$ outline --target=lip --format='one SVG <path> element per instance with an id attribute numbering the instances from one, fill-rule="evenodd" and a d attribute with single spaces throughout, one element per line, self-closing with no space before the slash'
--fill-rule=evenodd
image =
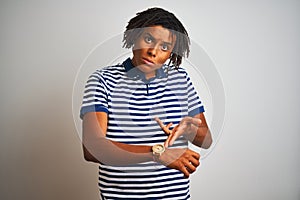
<path id="1" fill-rule="evenodd" d="M 156 64 L 152 61 L 146 58 L 142 58 L 142 61 L 147 65 L 153 65 Z"/>

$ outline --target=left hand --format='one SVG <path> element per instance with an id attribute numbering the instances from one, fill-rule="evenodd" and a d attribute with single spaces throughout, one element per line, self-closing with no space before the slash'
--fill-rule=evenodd
<path id="1" fill-rule="evenodd" d="M 182 119 L 179 124 L 175 126 L 172 130 L 169 130 L 169 129 L 172 125 L 172 123 L 169 123 L 169 124 L 165 126 L 162 121 L 158 118 L 154 118 L 163 130 L 168 136 L 168 137 L 165 142 L 165 146 L 167 147 L 173 145 L 173 144 L 177 138 L 178 138 L 182 135 L 185 135 L 189 137 L 194 134 L 196 134 L 198 129 L 201 124 L 201 120 L 199 118 L 195 118 L 187 116 Z"/>
<path id="2" fill-rule="evenodd" d="M 182 172 L 183 173 L 185 178 L 188 178 L 191 174 L 195 172 L 197 167 L 200 165 L 200 154 L 190 149 L 186 148 L 167 148 L 165 152 L 160 156 L 157 162 L 158 162 L 170 168 L 176 169 Z"/>

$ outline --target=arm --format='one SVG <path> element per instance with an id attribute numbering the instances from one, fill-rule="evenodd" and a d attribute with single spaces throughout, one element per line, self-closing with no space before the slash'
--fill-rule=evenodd
<path id="1" fill-rule="evenodd" d="M 141 145 L 131 145 L 113 141 L 109 140 L 105 138 L 107 127 L 107 114 L 104 112 L 89 112 L 84 115 L 83 120 L 83 146 L 84 158 L 88 161 L 118 166 L 131 164 L 149 161 L 153 161 L 153 156 L 151 146 Z M 189 149 L 183 149 L 175 148 L 173 149 L 168 149 L 161 155 L 157 161 L 164 165 L 169 167 L 180 171 L 187 177 L 196 170 L 200 163 L 199 164 L 200 155 L 197 153 Z"/>
<path id="2" fill-rule="evenodd" d="M 107 121 L 107 113 L 103 112 L 89 112 L 84 115 L 83 120 L 83 140 L 82 138 L 83 146 L 84 158 L 88 161 L 107 164 L 112 165 L 123 165 L 136 163 L 148 161 L 152 160 L 151 146 L 145 146 L 129 145 L 122 143 L 116 142 L 106 139 Z"/>
<path id="3" fill-rule="evenodd" d="M 191 132 L 186 135 L 187 139 L 193 143 L 195 145 L 202 148 L 207 149 L 211 146 L 212 142 L 212 138 L 211 133 L 206 121 L 205 117 L 203 113 L 202 113 L 195 115 L 193 118 L 202 120 L 201 121 L 201 122 L 199 125 L 199 126 L 192 124 L 193 128 L 192 127 Z"/>

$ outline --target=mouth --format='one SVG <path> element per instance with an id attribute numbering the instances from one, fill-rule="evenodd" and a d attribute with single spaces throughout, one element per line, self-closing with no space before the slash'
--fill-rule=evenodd
<path id="1" fill-rule="evenodd" d="M 151 66 L 155 64 L 154 62 L 146 58 L 142 58 L 142 62 L 143 60 L 144 64 L 149 65 L 151 65 Z"/>

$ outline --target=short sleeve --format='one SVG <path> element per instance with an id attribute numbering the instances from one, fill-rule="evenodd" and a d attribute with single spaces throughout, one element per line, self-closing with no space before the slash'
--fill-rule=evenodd
<path id="1" fill-rule="evenodd" d="M 108 96 L 107 91 L 107 86 L 103 77 L 100 71 L 96 71 L 89 77 L 85 87 L 82 104 L 80 111 L 80 118 L 82 119 L 85 114 L 89 112 L 108 112 L 108 103 L 107 98 Z"/>
<path id="2" fill-rule="evenodd" d="M 198 95 L 188 74 L 186 74 L 187 84 L 188 102 L 188 115 L 190 116 L 194 116 L 205 111 L 201 101 Z"/>

